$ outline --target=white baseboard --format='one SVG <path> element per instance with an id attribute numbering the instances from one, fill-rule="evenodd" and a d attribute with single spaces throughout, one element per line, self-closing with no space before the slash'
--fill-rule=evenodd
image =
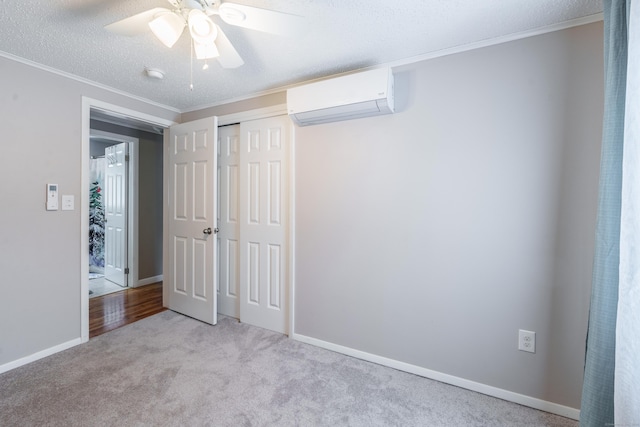
<path id="1" fill-rule="evenodd" d="M 75 339 L 38 352 L 33 354 L 2 365 L 0 365 L 0 374 L 46 357 L 65 350 L 75 346 L 81 344 L 81 338 L 77 338 Z"/>
<path id="2" fill-rule="evenodd" d="M 159 276 L 155 276 L 142 279 L 139 279 L 136 286 L 135 287 L 145 286 L 146 285 L 156 283 L 162 281 L 163 281 L 163 275 L 157 275 Z"/>
<path id="3" fill-rule="evenodd" d="M 353 357 L 413 374 L 491 396 L 572 419 L 579 420 L 580 410 L 546 401 L 484 384 L 468 380 L 392 359 L 350 348 L 299 334 L 293 332 L 292 339 Z"/>

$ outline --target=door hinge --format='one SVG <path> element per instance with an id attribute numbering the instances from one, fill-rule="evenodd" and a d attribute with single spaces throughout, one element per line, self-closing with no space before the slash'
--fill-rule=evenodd
<path id="1" fill-rule="evenodd" d="M 128 267 L 124 269 L 124 274 L 130 274 L 130 271 Z"/>
<path id="2" fill-rule="evenodd" d="M 130 159 L 130 156 L 131 155 L 127 154 L 125 156 L 125 160 L 127 163 Z"/>

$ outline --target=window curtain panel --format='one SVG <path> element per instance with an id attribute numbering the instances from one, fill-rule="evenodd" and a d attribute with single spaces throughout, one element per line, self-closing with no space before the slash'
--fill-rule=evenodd
<path id="1" fill-rule="evenodd" d="M 580 422 L 580 426 L 640 425 L 640 345 L 640 195 L 640 150 L 638 138 L 639 69 L 638 62 L 639 19 L 638 0 L 608 0 L 603 1 L 604 10 L 605 96 L 597 226 L 592 288 Z"/>
<path id="2" fill-rule="evenodd" d="M 640 3 L 636 0 L 627 0 L 628 27 L 627 67 L 622 184 L 620 249 L 620 279 L 619 283 L 616 331 L 615 374 L 614 389 L 614 420 L 616 425 L 640 426 L 640 128 Z"/>

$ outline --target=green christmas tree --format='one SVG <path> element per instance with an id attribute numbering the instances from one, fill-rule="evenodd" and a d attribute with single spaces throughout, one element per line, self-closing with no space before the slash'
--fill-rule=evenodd
<path id="1" fill-rule="evenodd" d="M 89 219 L 89 242 L 90 264 L 95 266 L 104 267 L 104 222 L 105 218 L 104 213 L 104 208 L 102 202 L 102 198 L 101 189 L 98 181 L 94 181 L 91 185 L 90 192 Z"/>

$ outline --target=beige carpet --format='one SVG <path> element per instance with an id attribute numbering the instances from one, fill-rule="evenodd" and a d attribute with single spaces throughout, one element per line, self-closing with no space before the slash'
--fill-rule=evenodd
<path id="1" fill-rule="evenodd" d="M 213 327 L 169 311 L 167 311 L 97 337 L 85 344 L 0 375 L 0 426 L 360 426 L 578 426 L 574 421 L 332 352 L 288 339 L 283 336 L 224 317 Z"/>

